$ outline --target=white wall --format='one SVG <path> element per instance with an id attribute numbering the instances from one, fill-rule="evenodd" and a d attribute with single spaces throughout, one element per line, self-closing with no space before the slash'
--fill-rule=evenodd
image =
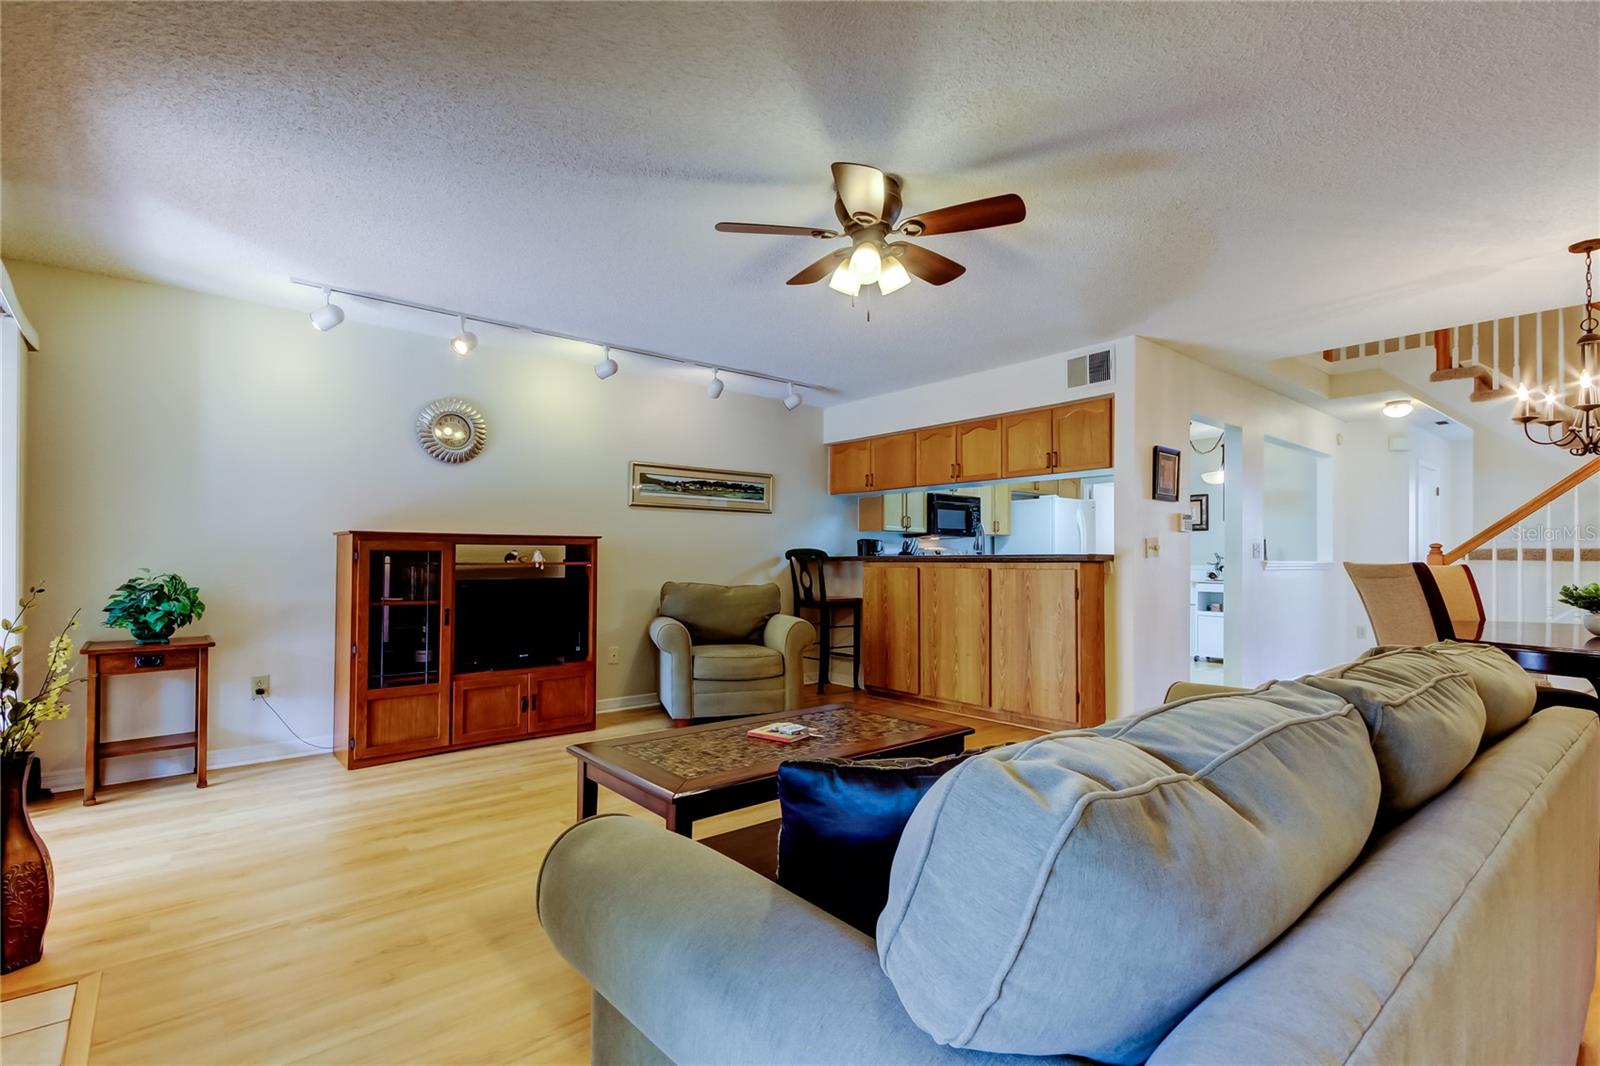
<path id="1" fill-rule="evenodd" d="M 1176 522 L 1188 500 L 1171 503 L 1150 499 L 1149 468 L 1153 445 L 1179 446 L 1187 439 L 1190 416 L 1239 427 L 1238 439 L 1229 438 L 1226 522 L 1238 523 L 1243 545 L 1259 544 L 1263 535 L 1264 442 L 1269 436 L 1330 455 L 1336 474 L 1341 464 L 1338 443 L 1344 423 L 1244 380 L 1202 364 L 1153 341 L 1135 337 L 1130 392 L 1125 400 L 1119 388 L 1116 454 L 1118 476 L 1125 486 L 1117 491 L 1116 647 L 1129 650 L 1114 663 L 1120 713 L 1157 704 L 1171 681 L 1189 676 L 1188 590 L 1190 549 Z M 1225 675 L 1230 683 L 1250 684 L 1322 668 L 1343 659 L 1345 615 L 1337 512 L 1333 562 L 1304 569 L 1268 569 L 1254 559 L 1230 560 L 1224 575 L 1228 607 Z M 1142 547 L 1146 537 L 1159 543 L 1159 555 L 1147 558 Z M 1366 514 L 1366 520 L 1384 520 L 1389 516 Z"/>
<path id="2" fill-rule="evenodd" d="M 664 580 L 778 581 L 788 597 L 781 551 L 802 544 L 840 552 L 853 543 L 854 503 L 827 496 L 819 409 L 786 412 L 776 401 L 729 391 L 713 403 L 698 384 L 625 371 L 602 384 L 586 362 L 541 354 L 540 341 L 492 335 L 465 361 L 447 355 L 444 339 L 350 322 L 323 336 L 313 332 L 302 313 L 18 262 L 11 275 L 46 345 L 34 358 L 25 402 L 38 445 L 28 452 L 25 545 L 28 576 L 50 584 L 36 634 L 83 607 L 82 639 L 119 636 L 98 626 L 107 592 L 139 567 L 176 570 L 200 587 L 209 610 L 194 629 L 218 640 L 212 663 L 212 765 L 226 765 L 303 751 L 247 690 L 250 675 L 271 674 L 274 705 L 302 735 L 325 742 L 330 732 L 334 605 L 334 531 L 351 528 L 600 535 L 598 696 L 612 704 L 654 695 L 656 662 L 645 631 Z M 775 473 L 777 510 L 771 516 L 628 508 L 627 463 L 635 459 Z M 421 453 L 412 424 L 424 402 L 457 394 L 479 405 L 489 421 L 489 446 L 471 463 L 447 467 Z M 185 680 L 150 677 L 113 681 L 111 736 L 177 729 L 190 711 Z M 80 697 L 69 720 L 46 728 L 39 752 L 57 788 L 81 782 L 83 723 Z M 110 778 L 187 768 L 187 756 L 152 764 L 119 759 Z M 605 664 L 605 649 L 620 647 L 620 665 Z"/>

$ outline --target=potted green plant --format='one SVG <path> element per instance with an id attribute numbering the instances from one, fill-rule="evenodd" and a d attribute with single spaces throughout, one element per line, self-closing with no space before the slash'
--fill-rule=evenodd
<path id="1" fill-rule="evenodd" d="M 1585 612 L 1583 623 L 1586 629 L 1596 636 L 1600 636 L 1600 583 L 1591 583 L 1584 586 L 1566 585 L 1561 588 L 1559 598 L 1560 602 L 1577 608 Z"/>
<path id="2" fill-rule="evenodd" d="M 137 642 L 143 644 L 166 644 L 176 630 L 201 617 L 205 608 L 197 588 L 188 584 L 181 576 L 171 573 L 152 574 L 147 570 L 141 570 L 143 576 L 131 578 L 116 589 L 104 609 L 107 625 L 128 630 Z"/>
<path id="3" fill-rule="evenodd" d="M 65 718 L 69 708 L 63 697 L 71 682 L 73 645 L 68 633 L 78 625 L 77 612 L 48 644 L 39 687 L 34 695 L 26 698 L 20 691 L 20 666 L 24 618 L 44 589 L 34 586 L 21 600 L 16 618 L 0 620 L 0 778 L 4 807 L 0 848 L 3 852 L 3 891 L 1 901 L 4 943 L 0 945 L 0 972 L 8 973 L 39 961 L 53 898 L 53 869 L 47 848 L 32 824 L 26 801 L 26 779 L 41 722 Z"/>

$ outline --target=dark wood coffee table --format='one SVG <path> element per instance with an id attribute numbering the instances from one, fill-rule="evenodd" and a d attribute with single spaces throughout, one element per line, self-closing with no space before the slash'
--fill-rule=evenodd
<path id="1" fill-rule="evenodd" d="M 973 728 L 912 717 L 905 714 L 830 705 L 808 710 L 724 720 L 703 725 L 574 744 L 566 750 L 578 759 L 578 818 L 595 815 L 600 784 L 664 818 L 668 830 L 690 837 L 694 821 L 776 799 L 778 764 L 793 759 L 910 756 L 935 757 L 960 752 Z M 747 730 L 782 720 L 807 724 L 819 735 L 788 745 L 747 737 Z"/>

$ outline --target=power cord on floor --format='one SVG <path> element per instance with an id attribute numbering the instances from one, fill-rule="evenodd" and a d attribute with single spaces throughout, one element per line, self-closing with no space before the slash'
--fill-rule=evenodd
<path id="1" fill-rule="evenodd" d="M 312 749 L 325 752 L 331 752 L 335 749 L 331 746 L 324 746 L 313 743 L 300 736 L 287 722 L 279 712 L 273 707 L 264 694 L 258 694 L 257 698 L 277 717 L 280 722 L 299 742 Z"/>

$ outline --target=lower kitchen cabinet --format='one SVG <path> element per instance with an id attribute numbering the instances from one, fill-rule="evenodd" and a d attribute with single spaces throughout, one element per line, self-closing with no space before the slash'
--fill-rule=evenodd
<path id="1" fill-rule="evenodd" d="M 1098 725 L 1105 720 L 1105 562 L 1006 562 L 1003 556 L 934 562 L 864 561 L 863 679 L 868 690 L 917 699 L 956 710 L 1048 729 Z"/>

